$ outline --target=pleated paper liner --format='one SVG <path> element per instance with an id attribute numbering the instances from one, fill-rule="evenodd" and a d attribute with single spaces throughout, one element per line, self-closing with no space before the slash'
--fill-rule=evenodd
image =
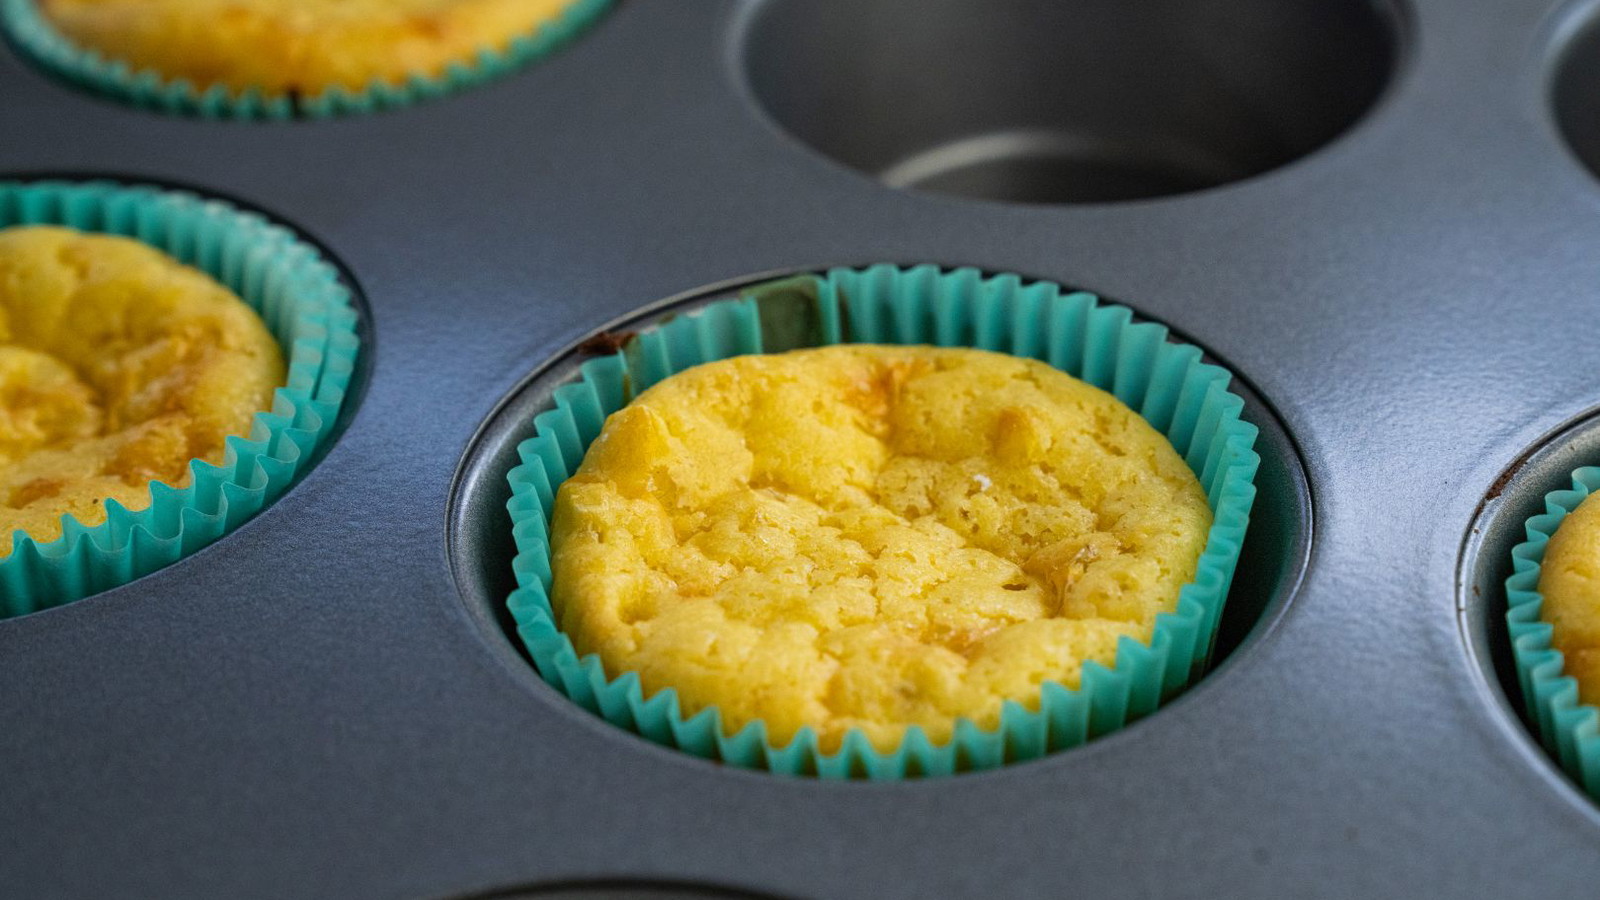
<path id="1" fill-rule="evenodd" d="M 211 543 L 270 504 L 304 471 L 317 448 L 327 439 L 342 406 L 360 348 L 356 314 L 333 266 L 287 229 L 222 202 L 182 192 L 104 182 L 0 182 L 0 226 L 51 224 L 136 238 L 206 272 L 234 291 L 255 309 L 284 349 L 288 365 L 287 383 L 275 391 L 272 409 L 257 413 L 248 437 L 228 437 L 221 465 L 192 460 L 190 485 L 180 488 L 152 482 L 150 506 L 134 512 L 110 500 L 105 523 L 89 528 L 66 515 L 61 538 L 41 544 L 20 531 L 11 536 L 12 554 L 0 560 L 0 618 L 22 615 L 72 601 L 139 578 Z"/>
<path id="2" fill-rule="evenodd" d="M 185 79 L 171 79 L 152 69 L 133 69 L 129 64 L 79 45 L 64 35 L 41 13 L 36 0 L 0 0 L 0 24 L 13 44 L 33 62 L 66 81 L 94 93 L 149 110 L 213 119 L 284 120 L 299 117 L 315 119 L 399 109 L 491 81 L 546 57 L 576 39 L 607 12 L 616 0 L 577 0 L 550 21 L 515 39 L 503 50 L 484 48 L 475 57 L 451 63 L 438 75 L 416 74 L 399 83 L 389 83 L 379 80 L 358 91 L 335 86 L 308 97 L 271 93 L 255 88 L 236 92 L 223 85 L 197 85 Z"/>
<path id="3" fill-rule="evenodd" d="M 1013 274 L 986 277 L 976 270 L 880 265 L 771 282 L 641 332 L 616 353 L 583 363 L 580 378 L 554 391 L 554 407 L 534 417 L 533 436 L 518 446 L 522 463 L 509 474 L 518 586 L 507 603 L 541 676 L 569 698 L 618 726 L 707 759 L 786 774 L 893 779 L 989 768 L 1074 746 L 1149 713 L 1205 670 L 1255 497 L 1256 428 L 1240 418 L 1243 401 L 1228 390 L 1231 374 L 1202 360 L 1198 347 L 1171 342 L 1164 326 L 1133 322 L 1130 309 L 1047 283 L 1026 283 Z M 1111 392 L 1165 434 L 1200 478 L 1215 517 L 1194 581 L 1182 588 L 1176 611 L 1159 615 L 1149 645 L 1123 637 L 1111 668 L 1088 660 L 1077 689 L 1046 681 L 1037 697 L 1005 704 L 995 730 L 959 719 L 950 742 L 937 745 L 915 726 L 892 752 L 878 752 L 859 730 L 848 733 L 837 753 L 822 753 L 813 730 L 805 727 L 784 747 L 769 743 L 762 721 L 728 734 L 715 707 L 684 717 L 674 689 L 645 696 L 635 672 L 609 677 L 597 655 L 580 657 L 556 623 L 549 600 L 551 573 L 548 528 L 556 487 L 574 472 L 607 416 L 654 383 L 690 366 L 739 354 L 777 351 L 843 342 L 969 346 L 1037 358 Z"/>
<path id="4" fill-rule="evenodd" d="M 1507 581 L 1507 620 L 1518 678 L 1527 707 L 1544 747 L 1591 796 L 1600 799 L 1600 709 L 1579 702 L 1577 681 L 1564 673 L 1564 655 L 1551 645 L 1552 627 L 1541 619 L 1543 598 L 1538 588 L 1546 546 L 1562 522 L 1588 495 L 1600 489 L 1600 467 L 1584 467 L 1572 472 L 1572 488 L 1553 491 L 1545 495 L 1545 512 L 1530 518 L 1525 524 L 1527 540 L 1512 549 L 1513 573 Z"/>

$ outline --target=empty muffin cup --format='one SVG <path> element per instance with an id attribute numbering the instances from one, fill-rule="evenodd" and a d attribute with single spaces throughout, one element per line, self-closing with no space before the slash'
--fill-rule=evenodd
<path id="1" fill-rule="evenodd" d="M 553 407 L 534 417 L 531 437 L 518 446 L 521 464 L 509 473 L 517 584 L 508 602 L 521 638 L 542 677 L 564 695 L 620 727 L 704 758 L 786 774 L 894 779 L 990 768 L 1074 746 L 1148 714 L 1204 673 L 1255 497 L 1256 428 L 1240 418 L 1243 400 L 1228 390 L 1231 374 L 1203 360 L 1200 348 L 1172 341 L 1162 325 L 1134 321 L 1131 309 L 1050 284 L 972 270 L 878 265 L 863 269 L 837 269 L 761 285 L 630 337 L 619 351 L 584 362 L 579 378 L 554 390 Z M 810 726 L 779 747 L 769 740 L 766 723 L 756 720 L 730 734 L 714 705 L 686 717 L 673 688 L 645 695 L 637 672 L 608 673 L 598 655 L 579 656 L 552 611 L 550 521 L 557 489 L 576 469 L 608 416 L 654 383 L 692 366 L 726 357 L 842 343 L 919 344 L 983 349 L 1041 360 L 1112 394 L 1164 435 L 1198 478 L 1213 516 L 1194 579 L 1180 589 L 1175 611 L 1158 614 L 1149 644 L 1121 637 L 1112 667 L 1086 660 L 1076 689 L 1045 680 L 1037 697 L 1005 701 L 995 729 L 959 718 L 948 741 L 936 742 L 914 724 L 892 751 L 878 750 L 859 728 L 847 733 L 836 751 L 824 751 Z"/>
<path id="2" fill-rule="evenodd" d="M 602 17 L 615 0 L 575 0 L 550 19 L 509 40 L 503 47 L 485 47 L 434 72 L 414 72 L 397 79 L 375 78 L 362 87 L 335 86 L 311 89 L 279 90 L 258 86 L 233 88 L 221 83 L 200 85 L 187 78 L 170 76 L 153 68 L 137 66 L 71 39 L 40 8 L 38 0 L 0 0 L 0 23 L 14 45 L 30 60 L 63 80 L 94 93 L 144 109 L 216 119 L 282 120 L 299 117 L 314 119 L 398 109 L 488 82 L 539 60 L 567 45 Z"/>
<path id="3" fill-rule="evenodd" d="M 282 349 L 287 363 L 286 381 L 273 394 L 271 408 L 256 413 L 247 435 L 227 437 L 220 464 L 191 460 L 184 487 L 150 481 L 148 505 L 136 511 L 109 499 L 104 522 L 90 526 L 64 515 L 60 538 L 41 542 L 20 531 L 6 536 L 12 553 L 0 559 L 0 617 L 18 616 L 72 601 L 142 577 L 212 543 L 282 495 L 326 444 L 345 401 L 360 349 L 357 314 L 336 269 L 318 251 L 285 228 L 223 202 L 183 192 L 105 182 L 0 182 L 0 226 L 53 225 L 134 238 L 210 275 L 253 308 Z"/>

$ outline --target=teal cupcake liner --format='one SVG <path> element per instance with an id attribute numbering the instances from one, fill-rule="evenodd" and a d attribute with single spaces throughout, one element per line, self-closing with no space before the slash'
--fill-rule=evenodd
<path id="1" fill-rule="evenodd" d="M 109 500 L 105 522 L 90 528 L 64 515 L 62 537 L 43 544 L 19 531 L 11 535 L 12 554 L 0 560 L 0 618 L 17 616 L 73 601 L 144 576 L 210 544 L 278 498 L 305 468 L 329 435 L 345 400 L 360 348 L 356 311 L 333 265 L 288 230 L 228 204 L 182 192 L 104 182 L 0 182 L 0 227 L 36 224 L 59 225 L 135 238 L 202 270 L 233 290 L 256 310 L 286 353 L 287 383 L 275 391 L 272 409 L 257 413 L 247 437 L 228 437 L 221 465 L 192 460 L 189 486 L 178 488 L 152 481 L 149 507 L 135 512 Z"/>
<path id="2" fill-rule="evenodd" d="M 1600 710 L 1579 701 L 1577 681 L 1564 673 L 1564 655 L 1551 645 L 1553 627 L 1541 619 L 1543 598 L 1538 588 L 1544 555 L 1550 539 L 1567 515 L 1600 486 L 1600 467 L 1581 467 L 1572 473 L 1572 488 L 1552 491 L 1544 496 L 1545 512 L 1529 518 L 1523 527 L 1528 539 L 1512 549 L 1513 574 L 1507 579 L 1507 621 L 1519 683 L 1529 712 L 1542 743 L 1565 771 L 1592 796 L 1600 800 Z"/>
<path id="3" fill-rule="evenodd" d="M 576 39 L 606 13 L 616 0 L 578 0 L 555 19 L 514 40 L 503 50 L 483 49 L 472 60 L 449 64 L 439 76 L 415 75 L 395 85 L 377 79 L 364 89 L 352 91 L 338 86 L 308 97 L 269 94 L 255 88 L 236 92 L 223 85 L 199 86 L 185 79 L 171 79 L 152 69 L 134 69 L 128 64 L 77 44 L 59 32 L 41 12 L 35 0 L 0 0 L 0 26 L 26 57 L 71 84 L 142 109 L 214 119 L 283 120 L 299 117 L 317 119 L 398 109 L 491 81 L 547 56 Z"/>
<path id="4" fill-rule="evenodd" d="M 521 638 L 543 678 L 579 705 L 651 740 L 712 760 L 784 774 L 894 779 L 990 768 L 1077 745 L 1146 715 L 1205 671 L 1255 495 L 1257 428 L 1239 418 L 1244 402 L 1229 390 L 1230 373 L 1203 361 L 1199 348 L 1171 341 L 1164 326 L 1134 322 L 1131 310 L 1047 283 L 1025 283 L 1015 275 L 985 276 L 976 270 L 878 265 L 766 283 L 640 333 L 617 353 L 583 362 L 579 379 L 554 391 L 554 407 L 534 417 L 534 436 L 519 445 L 521 464 L 509 473 L 517 587 L 507 600 Z M 672 688 L 645 697 L 636 672 L 609 677 L 597 655 L 581 657 L 558 627 L 549 600 L 551 573 L 548 529 L 556 489 L 576 468 L 608 416 L 651 385 L 684 368 L 731 356 L 845 342 L 863 342 L 976 347 L 1039 359 L 1111 392 L 1164 433 L 1200 478 L 1215 517 L 1194 581 L 1181 589 L 1176 611 L 1158 616 L 1149 645 L 1123 637 L 1113 667 L 1087 662 L 1076 690 L 1050 681 L 1042 686 L 1036 709 L 1008 700 L 995 730 L 958 719 L 951 740 L 938 745 L 913 726 L 893 752 L 879 753 L 861 731 L 848 732 L 838 752 L 823 753 L 811 728 L 804 728 L 785 746 L 771 744 L 761 721 L 727 734 L 715 707 L 685 717 Z"/>

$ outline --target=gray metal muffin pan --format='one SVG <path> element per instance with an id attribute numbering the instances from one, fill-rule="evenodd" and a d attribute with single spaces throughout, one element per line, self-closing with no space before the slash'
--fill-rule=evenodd
<path id="1" fill-rule="evenodd" d="M 542 65 L 458 96 L 388 115 L 271 125 L 162 118 L 80 94 L 0 49 L 0 177 L 83 176 L 186 186 L 264 210 L 317 241 L 344 266 L 368 308 L 367 370 L 346 428 L 320 463 L 284 498 L 215 546 L 138 582 L 58 609 L 0 623 L 0 896 L 225 897 L 727 896 L 834 897 L 1028 896 L 1173 897 L 1567 896 L 1591 894 L 1600 868 L 1600 813 L 1538 749 L 1506 688 L 1499 579 L 1517 521 L 1578 461 L 1599 452 L 1600 185 L 1580 160 L 1600 161 L 1600 4 L 1463 0 L 1186 3 L 630 0 L 583 40 Z M 878 261 L 931 262 L 1022 273 L 1100 292 L 1200 344 L 1242 377 L 1265 432 L 1263 490 L 1215 672 L 1154 716 L 1084 747 L 999 771 L 895 784 L 834 783 L 725 768 L 648 743 L 578 709 L 536 678 L 493 611 L 510 552 L 495 515 L 515 424 L 584 338 L 660 304 L 764 273 Z M 1002 203 L 948 193 L 1027 200 L 1148 197 L 1125 202 Z"/>

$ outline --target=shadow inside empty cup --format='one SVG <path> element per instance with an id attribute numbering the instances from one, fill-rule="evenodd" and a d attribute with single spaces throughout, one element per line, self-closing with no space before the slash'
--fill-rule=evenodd
<path id="1" fill-rule="evenodd" d="M 1225 4 L 1184 0 L 941 0 L 766 0 L 752 8 L 743 37 L 742 63 L 756 100 L 782 127 L 819 152 L 895 187 L 990 200 L 1032 203 L 1113 202 L 1185 193 L 1244 179 L 1301 158 L 1341 134 L 1375 103 L 1394 70 L 1398 50 L 1397 17 L 1377 3 L 1318 0 L 1231 0 Z"/>

